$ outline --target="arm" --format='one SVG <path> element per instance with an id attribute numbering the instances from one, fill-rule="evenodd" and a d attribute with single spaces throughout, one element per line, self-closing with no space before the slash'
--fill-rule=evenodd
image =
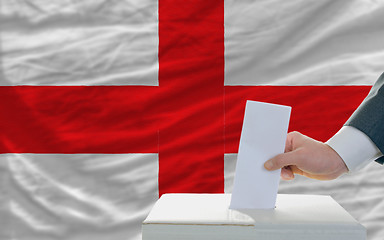
<path id="1" fill-rule="evenodd" d="M 345 125 L 354 127 L 367 135 L 383 154 L 384 152 L 384 72 L 376 82 L 367 96 L 359 107 L 352 115 Z M 383 165 L 384 157 L 381 157 L 375 160 Z"/>
<path id="2" fill-rule="evenodd" d="M 282 178 L 288 180 L 294 178 L 294 174 L 299 174 L 308 177 L 321 180 L 328 180 L 336 178 L 342 174 L 348 172 L 347 164 L 355 170 L 360 163 L 356 163 L 356 158 L 362 162 L 379 157 L 376 161 L 383 163 L 384 158 L 382 152 L 384 152 L 384 73 L 374 85 L 367 97 L 347 122 L 345 128 L 352 128 L 347 131 L 341 131 L 328 141 L 329 145 L 312 139 L 297 132 L 289 133 L 287 137 L 285 152 L 267 161 L 264 166 L 269 170 L 274 170 L 282 168 Z M 363 151 L 355 146 L 367 146 Z M 349 139 L 351 132 L 354 137 Z"/>

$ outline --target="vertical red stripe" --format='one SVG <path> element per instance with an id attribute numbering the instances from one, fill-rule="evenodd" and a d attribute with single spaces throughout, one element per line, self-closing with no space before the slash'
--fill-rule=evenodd
<path id="1" fill-rule="evenodd" d="M 159 80 L 161 91 L 161 96 L 158 101 L 161 119 L 159 156 L 160 162 L 159 185 L 160 193 L 171 192 L 223 192 L 223 162 L 224 146 L 223 142 L 224 114 L 223 101 L 224 79 L 224 2 L 216 0 L 209 1 L 203 0 L 185 0 L 181 1 L 159 0 Z"/>

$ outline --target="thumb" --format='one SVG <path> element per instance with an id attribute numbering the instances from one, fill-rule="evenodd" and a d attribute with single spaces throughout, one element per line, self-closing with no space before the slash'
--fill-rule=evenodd
<path id="1" fill-rule="evenodd" d="M 280 154 L 270 159 L 264 163 L 264 167 L 268 170 L 270 171 L 275 170 L 282 168 L 286 166 L 293 165 L 297 165 L 299 160 L 298 152 L 296 151 L 292 151 L 286 153 Z"/>

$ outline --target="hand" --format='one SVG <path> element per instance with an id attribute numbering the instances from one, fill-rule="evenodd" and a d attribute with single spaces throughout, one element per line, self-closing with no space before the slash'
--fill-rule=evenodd
<path id="1" fill-rule="evenodd" d="M 348 169 L 341 157 L 329 146 L 327 144 L 317 141 L 298 132 L 292 132 L 287 135 L 285 150 L 285 153 L 280 154 L 264 163 L 264 167 L 268 170 L 276 170 L 282 167 L 281 176 L 283 180 L 290 180 L 294 179 L 294 174 L 299 174 L 309 178 L 321 180 L 329 180 L 337 178 L 344 173 L 348 172 Z"/>

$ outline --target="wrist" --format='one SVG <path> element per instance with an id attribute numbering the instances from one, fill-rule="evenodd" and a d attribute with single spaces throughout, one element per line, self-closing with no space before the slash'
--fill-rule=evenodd
<path id="1" fill-rule="evenodd" d="M 332 174 L 332 176 L 333 174 L 335 179 L 343 174 L 348 173 L 349 171 L 348 167 L 342 158 L 332 147 L 325 143 L 325 145 L 328 149 L 330 157 L 330 160 L 333 164 L 332 163 L 334 170 Z"/>

